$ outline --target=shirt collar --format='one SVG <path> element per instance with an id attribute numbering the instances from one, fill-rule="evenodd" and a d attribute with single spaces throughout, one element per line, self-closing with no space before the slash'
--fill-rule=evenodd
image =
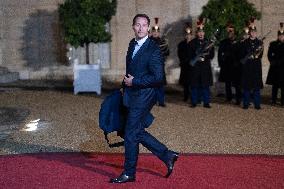
<path id="1" fill-rule="evenodd" d="M 139 40 L 135 40 L 137 39 L 134 40 L 138 43 L 138 46 L 142 46 L 144 42 L 148 39 L 148 35 L 145 36 L 145 37 Z"/>

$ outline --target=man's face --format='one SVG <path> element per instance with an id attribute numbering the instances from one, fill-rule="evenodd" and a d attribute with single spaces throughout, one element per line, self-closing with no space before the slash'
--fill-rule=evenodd
<path id="1" fill-rule="evenodd" d="M 132 26 L 135 34 L 136 39 L 138 40 L 143 38 L 148 35 L 149 25 L 149 24 L 146 18 L 142 17 L 137 17 L 135 21 L 135 24 Z"/>
<path id="2" fill-rule="evenodd" d="M 249 34 L 245 33 L 243 36 L 243 39 L 248 39 L 249 38 Z"/>
<path id="3" fill-rule="evenodd" d="M 235 36 L 234 30 L 229 30 L 228 33 L 228 38 L 233 39 Z"/>
<path id="4" fill-rule="evenodd" d="M 185 37 L 188 42 L 192 40 L 192 36 L 193 37 L 191 33 L 187 33 L 185 36 Z"/>
<path id="5" fill-rule="evenodd" d="M 253 30 L 251 31 L 250 32 L 250 37 L 251 39 L 255 39 L 257 36 L 257 32 Z"/>
<path id="6" fill-rule="evenodd" d="M 152 31 L 151 36 L 155 38 L 161 37 L 160 36 L 160 32 L 156 31 Z"/>
<path id="7" fill-rule="evenodd" d="M 204 35 L 205 35 L 204 31 L 198 31 L 197 34 L 198 39 L 204 39 Z"/>
<path id="8" fill-rule="evenodd" d="M 278 40 L 282 42 L 284 42 L 284 34 L 280 34 L 282 35 L 278 35 Z"/>

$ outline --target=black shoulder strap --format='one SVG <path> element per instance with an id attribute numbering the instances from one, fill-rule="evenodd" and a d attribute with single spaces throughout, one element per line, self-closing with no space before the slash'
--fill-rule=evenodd
<path id="1" fill-rule="evenodd" d="M 112 148 L 117 147 L 124 146 L 124 141 L 118 142 L 111 144 L 110 144 L 107 134 L 109 133 L 105 132 L 104 133 L 105 139 L 107 142 L 109 147 Z"/>
<path id="2" fill-rule="evenodd" d="M 109 140 L 107 136 L 108 133 L 106 132 L 104 132 L 105 139 L 109 145 Z"/>

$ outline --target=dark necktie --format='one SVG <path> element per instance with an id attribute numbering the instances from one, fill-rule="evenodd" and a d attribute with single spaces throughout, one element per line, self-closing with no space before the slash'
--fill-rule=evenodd
<path id="1" fill-rule="evenodd" d="M 134 58 L 134 57 L 137 52 L 136 50 L 135 54 L 133 54 L 135 49 L 136 45 L 138 45 L 138 42 L 136 41 L 133 42 L 133 45 L 132 49 L 133 47 L 132 54 L 132 58 Z"/>

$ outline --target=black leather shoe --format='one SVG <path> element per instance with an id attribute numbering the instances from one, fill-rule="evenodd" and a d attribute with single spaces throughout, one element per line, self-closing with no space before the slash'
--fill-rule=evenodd
<path id="1" fill-rule="evenodd" d="M 277 105 L 276 101 L 272 101 L 271 104 L 272 106 L 276 106 Z"/>
<path id="2" fill-rule="evenodd" d="M 167 163 L 166 161 L 166 164 L 168 171 L 166 175 L 164 176 L 167 178 L 170 176 L 173 170 L 175 162 L 176 162 L 179 156 L 179 153 L 175 152 L 174 151 L 172 156 L 168 161 Z"/>
<path id="3" fill-rule="evenodd" d="M 226 98 L 226 102 L 231 102 L 232 100 L 232 98 Z"/>
<path id="4" fill-rule="evenodd" d="M 198 105 L 194 104 L 190 104 L 192 105 L 189 107 L 194 108 Z"/>
<path id="5" fill-rule="evenodd" d="M 203 107 L 206 108 L 211 108 L 210 104 L 204 104 Z"/>
<path id="6" fill-rule="evenodd" d="M 164 104 L 159 104 L 159 106 L 164 107 L 166 107 L 166 104 L 162 103 Z"/>
<path id="7" fill-rule="evenodd" d="M 236 101 L 235 104 L 236 105 L 240 105 L 242 103 L 240 101 Z"/>
<path id="8" fill-rule="evenodd" d="M 256 106 L 255 108 L 256 110 L 260 110 L 262 108 L 260 106 Z"/>
<path id="9" fill-rule="evenodd" d="M 122 174 L 118 177 L 110 180 L 110 183 L 119 183 L 134 182 L 135 180 L 135 176 L 127 176 L 126 174 Z"/>
<path id="10" fill-rule="evenodd" d="M 244 104 L 243 109 L 248 109 L 248 107 L 249 106 L 245 105 Z"/>

